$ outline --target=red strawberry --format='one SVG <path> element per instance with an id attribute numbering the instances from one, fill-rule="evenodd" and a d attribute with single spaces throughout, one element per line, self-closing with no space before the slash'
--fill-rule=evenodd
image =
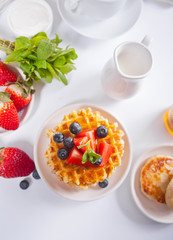
<path id="1" fill-rule="evenodd" d="M 77 137 L 73 139 L 73 141 L 75 145 L 76 146 L 80 146 L 86 144 L 88 141 L 88 137 L 86 136 L 84 137 Z M 84 152 L 87 150 L 87 146 L 80 148 L 81 151 Z"/>
<path id="2" fill-rule="evenodd" d="M 10 93 L 10 98 L 13 102 L 17 110 L 18 111 L 19 111 L 26 107 L 30 102 L 32 98 L 31 90 L 29 86 L 28 86 L 26 82 L 22 81 L 17 81 L 17 82 L 8 86 L 5 91 L 6 92 Z"/>
<path id="3" fill-rule="evenodd" d="M 0 151 L 0 176 L 4 177 L 5 178 L 11 178 L 28 176 L 35 168 L 35 165 L 32 159 L 23 151 L 17 148 L 7 147 L 9 148 L 1 148 Z"/>
<path id="4" fill-rule="evenodd" d="M 7 130 L 16 130 L 19 126 L 19 120 L 16 107 L 15 107 L 14 103 L 10 100 L 9 95 L 8 93 L 0 92 L 0 127 L 1 127 Z"/>
<path id="5" fill-rule="evenodd" d="M 16 82 L 18 77 L 18 75 L 14 72 L 12 71 L 8 65 L 3 63 L 3 62 L 0 61 L 0 86 L 4 86 L 7 84 L 5 83 L 12 82 Z"/>

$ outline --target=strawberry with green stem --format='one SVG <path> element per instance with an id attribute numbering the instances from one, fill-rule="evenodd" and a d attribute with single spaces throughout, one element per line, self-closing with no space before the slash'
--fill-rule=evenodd
<path id="1" fill-rule="evenodd" d="M 17 148 L 9 147 L 7 148 L 1 148 L 0 151 L 0 176 L 4 177 L 5 178 L 11 178 L 28 176 L 35 168 L 35 165 L 32 159 L 23 151 Z"/>
<path id="2" fill-rule="evenodd" d="M 17 110 L 14 104 L 10 99 L 10 94 L 8 93 L 0 92 L 0 127 L 1 127 L 7 130 L 16 130 L 19 126 L 19 120 L 17 112 Z"/>
<path id="3" fill-rule="evenodd" d="M 19 111 L 20 111 L 26 107 L 30 102 L 32 98 L 32 93 L 34 93 L 34 90 L 29 87 L 27 83 L 20 78 L 19 77 L 17 83 L 11 84 L 5 89 L 5 92 L 8 92 L 10 94 L 10 98 L 13 102 L 18 112 Z"/>

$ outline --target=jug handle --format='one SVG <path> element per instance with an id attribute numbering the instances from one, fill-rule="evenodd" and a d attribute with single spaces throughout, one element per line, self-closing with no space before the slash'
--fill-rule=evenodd
<path id="1" fill-rule="evenodd" d="M 148 35 L 146 35 L 141 42 L 143 44 L 147 47 L 149 46 L 152 41 L 152 38 Z"/>

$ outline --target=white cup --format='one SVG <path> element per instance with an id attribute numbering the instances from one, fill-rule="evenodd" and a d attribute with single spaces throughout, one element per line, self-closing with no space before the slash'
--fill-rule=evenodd
<path id="1" fill-rule="evenodd" d="M 65 6 L 67 10 L 74 14 L 83 16 L 87 16 L 98 20 L 105 19 L 111 17 L 119 11 L 124 5 L 126 0 L 65 0 Z"/>
<path id="2" fill-rule="evenodd" d="M 151 53 L 147 47 L 150 43 L 152 39 L 148 36 L 144 36 L 146 37 L 140 43 L 136 42 L 125 42 L 116 47 L 113 56 L 105 65 L 102 74 L 102 84 L 106 94 L 110 97 L 114 99 L 124 99 L 129 98 L 136 94 L 142 85 L 143 81 L 148 74 L 151 69 L 152 65 L 152 57 Z"/>

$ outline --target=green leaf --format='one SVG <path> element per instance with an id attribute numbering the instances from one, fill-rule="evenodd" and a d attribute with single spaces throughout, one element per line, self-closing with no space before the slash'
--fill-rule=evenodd
<path id="1" fill-rule="evenodd" d="M 69 63 L 68 63 L 63 66 L 59 66 L 60 71 L 65 74 L 66 74 L 73 70 L 76 70 L 75 66 L 73 64 Z"/>
<path id="2" fill-rule="evenodd" d="M 61 56 L 57 58 L 54 62 L 54 64 L 53 62 L 54 67 L 58 67 L 63 66 L 66 62 L 66 58 L 63 56 Z"/>
<path id="3" fill-rule="evenodd" d="M 34 64 L 37 68 L 41 68 L 46 69 L 47 67 L 47 65 L 46 60 L 36 60 L 34 63 Z"/>
<path id="4" fill-rule="evenodd" d="M 47 64 L 47 68 L 49 71 L 54 77 L 60 81 L 60 78 L 59 77 L 52 66 L 48 63 Z"/>
<path id="5" fill-rule="evenodd" d="M 40 32 L 38 33 L 31 38 L 32 39 L 38 36 L 42 36 L 47 38 L 48 40 L 47 34 L 44 32 Z"/>
<path id="6" fill-rule="evenodd" d="M 15 50 L 14 51 L 21 49 L 25 49 L 29 47 L 30 47 L 30 42 L 29 38 L 22 36 L 17 38 L 16 37 L 15 46 Z"/>
<path id="7" fill-rule="evenodd" d="M 8 63 L 19 62 L 23 60 L 23 56 L 21 55 L 25 54 L 25 50 L 18 49 L 20 50 L 17 50 L 13 52 L 6 58 L 5 63 Z"/>
<path id="8" fill-rule="evenodd" d="M 41 40 L 38 46 L 37 50 L 37 54 L 38 60 L 45 60 L 55 51 L 56 45 L 57 44 L 51 43 L 50 42 L 50 41 L 46 39 L 47 40 Z"/>
<path id="9" fill-rule="evenodd" d="M 33 60 L 37 60 L 37 56 L 33 54 L 29 54 L 27 57 L 28 59 Z"/>
<path id="10" fill-rule="evenodd" d="M 57 55 L 58 56 L 67 55 L 69 57 L 70 56 L 73 60 L 73 58 L 76 59 L 77 57 L 76 53 L 75 52 L 74 48 L 70 48 L 70 49 L 63 50 L 62 52 Z"/>
<path id="11" fill-rule="evenodd" d="M 47 83 L 51 83 L 53 79 L 53 77 L 51 73 L 50 74 L 49 70 L 45 69 L 38 69 L 38 71 L 43 80 Z"/>
<path id="12" fill-rule="evenodd" d="M 46 37 L 48 36 L 38 36 L 34 37 L 30 40 L 33 47 L 37 47 L 39 44 L 41 40 L 49 39 Z"/>
<path id="13" fill-rule="evenodd" d="M 58 44 L 63 41 L 60 39 L 59 38 L 59 37 L 56 33 L 56 38 L 51 40 L 51 42 Z"/>
<path id="14" fill-rule="evenodd" d="M 20 68 L 26 73 L 30 73 L 31 69 L 32 69 L 32 65 L 25 62 L 21 62 L 20 64 Z"/>
<path id="15" fill-rule="evenodd" d="M 65 76 L 60 70 L 56 69 L 56 72 L 58 72 L 58 75 L 60 79 L 64 84 L 64 85 L 68 85 L 68 82 L 66 77 Z"/>
<path id="16" fill-rule="evenodd" d="M 88 159 L 88 152 L 86 150 L 85 153 L 83 155 L 82 160 L 82 164 L 86 163 Z"/>

